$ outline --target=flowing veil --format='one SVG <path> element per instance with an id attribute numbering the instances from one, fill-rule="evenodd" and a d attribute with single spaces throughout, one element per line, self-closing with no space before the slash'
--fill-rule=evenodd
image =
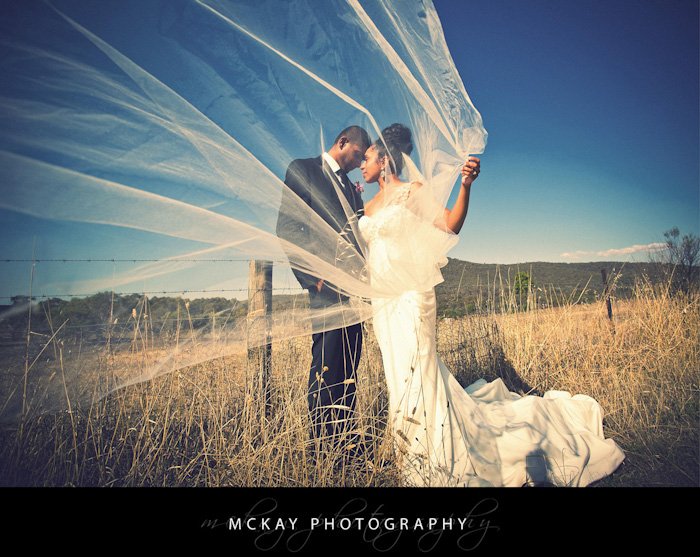
<path id="1" fill-rule="evenodd" d="M 276 308 L 265 334 L 252 338 L 241 315 L 214 333 L 204 325 L 176 342 L 160 339 L 152 359 L 127 365 L 116 374 L 87 381 L 85 369 L 67 365 L 61 381 L 41 366 L 41 348 L 17 371 L 14 384 L 3 384 L 2 419 L 61 408 L 66 398 L 101 397 L 118 388 L 212 358 L 234 353 L 253 345 L 303 335 L 362 321 L 370 316 L 369 300 L 396 293 L 375 290 L 367 279 L 365 245 L 347 242 L 295 194 L 285 196 L 286 209 L 308 225 L 315 247 L 278 238 L 274 230 L 283 198 L 285 169 L 293 159 L 316 157 L 329 148 L 338 132 L 350 124 L 361 125 L 376 140 L 385 125 L 400 121 L 412 129 L 414 150 L 406 161 L 403 178 L 424 184 L 413 202 L 414 211 L 427 223 L 440 218 L 467 154 L 482 153 L 487 138 L 479 112 L 473 107 L 448 50 L 437 14 L 431 0 L 128 0 L 97 2 L 78 0 L 28 0 L 5 7 L 0 26 L 2 81 L 0 88 L 0 207 L 6 232 L 14 231 L 3 259 L 29 257 L 23 250 L 36 239 L 39 260 L 31 292 L 18 290 L 15 272 L 7 274 L 2 296 L 31 296 L 0 315 L 0 324 L 50 298 L 67 300 L 76 294 L 148 292 L 214 292 L 246 286 L 247 260 L 274 261 L 273 290 L 301 291 L 290 270 L 294 268 L 323 279 L 347 297 L 335 307 L 312 311 L 306 304 Z M 422 287 L 441 281 L 437 268 L 446 261 L 416 250 L 411 261 Z M 110 328 L 148 312 L 127 307 L 120 323 L 113 313 L 93 316 Z M 43 343 L 69 323 L 55 315 L 51 329 L 44 332 Z M 359 238 L 356 219 L 349 218 L 351 233 Z M 363 195 L 366 201 L 377 189 L 370 184 Z M 353 212 L 339 191 L 348 218 Z M 21 390 L 31 394 L 29 403 L 21 401 Z M 135 260 L 120 267 L 110 260 Z M 59 259 L 86 262 L 71 265 Z"/>

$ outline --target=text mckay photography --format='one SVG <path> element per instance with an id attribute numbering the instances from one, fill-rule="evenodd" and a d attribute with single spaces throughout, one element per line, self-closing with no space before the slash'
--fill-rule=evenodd
<path id="1" fill-rule="evenodd" d="M 418 509 L 404 506 L 402 508 L 361 497 L 338 498 L 336 511 L 324 512 L 314 512 L 310 507 L 308 512 L 285 513 L 279 500 L 273 496 L 259 499 L 245 512 L 226 517 L 208 518 L 202 521 L 202 530 L 221 530 L 238 539 L 250 541 L 255 549 L 263 551 L 283 548 L 289 551 L 299 551 L 309 546 L 316 540 L 336 538 L 339 543 L 365 543 L 368 549 L 383 551 L 414 548 L 423 552 L 450 547 L 470 552 L 493 539 L 500 529 L 497 522 L 499 504 L 496 498 L 487 496 L 469 503 L 463 512 L 422 512 Z"/>
<path id="2" fill-rule="evenodd" d="M 626 549 L 658 547 L 673 548 L 691 535 L 693 515 L 687 511 L 696 498 L 697 490 L 665 488 L 532 489 L 388 488 L 131 488 L 109 489 L 67 488 L 18 488 L 2 490 L 4 507 L 3 529 L 17 538 L 35 539 L 38 531 L 46 542 L 68 534 L 120 532 L 110 538 L 110 547 L 130 546 L 137 532 L 144 548 L 181 547 L 183 543 L 196 543 L 199 548 L 219 547 L 243 555 L 312 554 L 329 549 L 361 550 L 362 554 L 407 555 L 464 555 L 487 554 L 506 549 L 560 550 L 575 544 L 582 547 L 600 540 L 598 533 L 614 533 L 606 539 L 606 547 Z"/>

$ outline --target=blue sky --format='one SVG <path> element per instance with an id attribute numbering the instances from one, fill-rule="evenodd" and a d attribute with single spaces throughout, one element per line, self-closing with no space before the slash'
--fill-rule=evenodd
<path id="1" fill-rule="evenodd" d="M 473 188 L 470 211 L 459 242 L 449 255 L 474 262 L 506 263 L 552 261 L 647 260 L 648 246 L 660 241 L 665 230 L 677 225 L 682 231 L 700 234 L 699 149 L 698 2 L 693 0 L 434 0 L 453 59 L 490 135 L 480 177 Z M 35 244 L 38 258 L 89 257 L 156 257 L 142 233 L 123 229 L 118 250 L 112 249 L 109 233 L 97 229 L 1 211 L 0 222 L 4 243 L 0 258 L 30 258 Z M 229 266 L 220 281 L 216 276 L 221 266 L 200 264 L 175 279 L 154 278 L 123 286 L 124 291 L 246 287 L 247 265 Z M 127 273 L 135 264 L 91 263 L 78 264 L 40 263 L 36 270 L 34 292 L 71 291 L 71 282 Z M 3 264 L 0 297 L 28 291 L 29 264 Z M 275 274 L 276 287 L 298 288 L 290 272 Z M 167 253 L 168 239 L 163 239 L 163 253 Z"/>
<path id="2" fill-rule="evenodd" d="M 699 234 L 698 136 L 698 2 L 691 0 L 654 1 L 612 0 L 435 0 L 451 53 L 474 104 L 482 114 L 489 136 L 481 177 L 473 189 L 470 213 L 454 256 L 478 262 L 646 260 L 647 250 L 640 247 L 660 241 L 671 226 Z"/>

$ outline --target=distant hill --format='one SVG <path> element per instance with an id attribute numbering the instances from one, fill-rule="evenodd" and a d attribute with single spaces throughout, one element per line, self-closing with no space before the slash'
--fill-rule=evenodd
<path id="1" fill-rule="evenodd" d="M 479 264 L 451 258 L 442 271 L 445 281 L 436 287 L 439 317 L 455 317 L 479 311 L 499 311 L 502 303 L 515 289 L 516 276 L 520 272 L 528 273 L 539 306 L 557 305 L 566 300 L 590 302 L 600 299 L 603 290 L 600 270 L 605 268 L 613 286 L 613 297 L 622 298 L 630 296 L 636 280 L 644 276 L 657 280 L 659 269 L 650 263 L 597 262 L 583 263 L 558 263 L 536 262 L 513 265 Z M 32 332 L 49 336 L 55 327 L 65 322 L 63 333 L 81 340 L 103 340 L 105 336 L 131 338 L 135 324 L 146 320 L 155 331 L 172 333 L 178 329 L 178 322 L 197 329 L 217 323 L 221 325 L 246 316 L 248 302 L 221 298 L 196 298 L 191 300 L 169 297 L 145 297 L 139 294 L 112 294 L 104 292 L 90 296 L 67 300 L 56 298 L 41 301 L 32 310 Z M 29 299 L 25 296 L 15 296 L 12 305 L 0 308 L 0 345 L 25 342 L 28 323 L 26 304 Z M 308 306 L 306 295 L 273 295 L 273 309 L 285 309 Z M 526 298 L 526 290 L 518 305 Z"/>
<path id="2" fill-rule="evenodd" d="M 533 262 L 514 264 L 481 264 L 450 258 L 448 264 L 441 270 L 445 281 L 436 287 L 439 315 L 461 315 L 475 310 L 479 299 L 484 301 L 490 298 L 499 304 L 502 291 L 506 293 L 514 291 L 516 276 L 521 272 L 528 273 L 533 287 L 538 290 L 538 297 L 543 299 L 555 293 L 565 299 L 573 298 L 582 302 L 593 302 L 601 296 L 603 289 L 601 270 L 605 268 L 609 283 L 614 286 L 613 295 L 619 298 L 625 298 L 631 295 L 636 280 L 645 276 L 654 281 L 660 277 L 660 269 L 654 263 L 604 262 L 569 263 Z"/>

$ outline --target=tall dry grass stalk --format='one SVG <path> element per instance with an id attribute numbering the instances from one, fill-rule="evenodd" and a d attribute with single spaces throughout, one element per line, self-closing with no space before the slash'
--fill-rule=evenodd
<path id="1" fill-rule="evenodd" d="M 368 322 L 358 377 L 359 425 L 378 456 L 386 457 L 389 464 L 339 466 L 339 454 L 323 455 L 315 462 L 308 455 L 307 375 L 310 362 L 310 339 L 297 339 L 273 345 L 271 388 L 273 412 L 266 418 L 262 396 L 255 389 L 256 364 L 244 356 L 220 358 L 119 390 L 91 405 L 23 421 L 21 436 L 18 427 L 5 427 L 0 436 L 0 476 L 3 485 L 194 486 L 400 486 L 399 473 L 392 461 L 392 440 L 385 430 L 387 401 L 380 354 Z M 700 296 L 671 297 L 667 289 L 640 283 L 632 299 L 614 302 L 614 322 L 608 321 L 604 303 L 579 305 L 575 296 L 556 300 L 560 307 L 540 310 L 545 292 L 527 292 L 526 299 L 496 280 L 488 287 L 491 311 L 462 318 L 439 321 L 437 350 L 463 385 L 480 378 L 502 378 L 512 390 L 536 395 L 552 389 L 588 394 L 602 403 L 606 436 L 614 438 L 628 454 L 624 465 L 601 485 L 698 485 L 698 370 L 700 366 Z M 103 374 L 117 374 L 127 358 L 152 359 L 154 329 L 149 326 L 148 344 L 135 329 L 137 352 L 106 350 L 96 356 L 67 359 L 56 334 L 50 339 L 59 357 L 51 363 L 64 378 L 64 365 Z M 497 287 L 500 309 L 494 310 Z"/>

